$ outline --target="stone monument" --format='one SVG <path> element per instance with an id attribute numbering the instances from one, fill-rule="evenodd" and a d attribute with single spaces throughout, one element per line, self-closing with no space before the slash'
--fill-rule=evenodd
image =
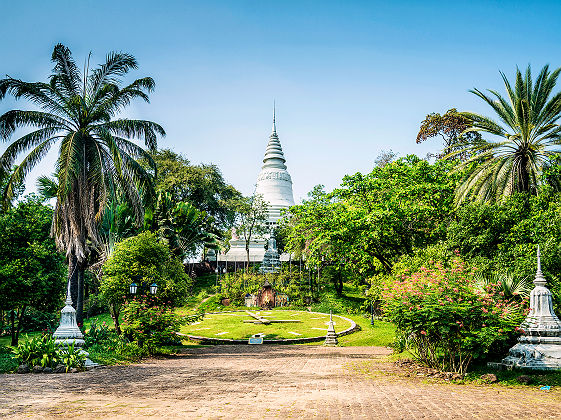
<path id="1" fill-rule="evenodd" d="M 70 289 L 70 280 L 68 283 L 67 295 L 64 308 L 61 311 L 60 323 L 53 335 L 56 344 L 60 347 L 67 347 L 73 343 L 74 347 L 79 348 L 81 353 L 86 355 L 85 367 L 88 368 L 98 366 L 97 363 L 92 362 L 87 356 L 89 355 L 86 351 L 81 348 L 85 343 L 82 333 L 77 324 L 76 317 L 76 312 L 72 305 L 72 301 Z"/>
<path id="2" fill-rule="evenodd" d="M 561 322 L 553 310 L 551 291 L 546 286 L 547 282 L 541 271 L 540 251 L 538 245 L 537 258 L 537 270 L 534 282 L 535 286 L 530 295 L 530 312 L 520 327 L 525 334 L 518 339 L 518 343 L 509 350 L 509 354 L 501 363 L 508 368 L 525 368 L 539 370 L 554 370 L 561 369 Z"/>
<path id="3" fill-rule="evenodd" d="M 326 336 L 324 344 L 326 346 L 337 346 L 338 342 L 337 335 L 335 331 L 334 324 L 332 316 L 332 311 L 330 311 L 330 319 Z"/>
<path id="4" fill-rule="evenodd" d="M 276 273 L 280 271 L 281 265 L 280 257 L 276 245 L 276 240 L 271 236 L 268 241 L 268 248 L 265 253 L 260 268 L 260 273 Z"/>

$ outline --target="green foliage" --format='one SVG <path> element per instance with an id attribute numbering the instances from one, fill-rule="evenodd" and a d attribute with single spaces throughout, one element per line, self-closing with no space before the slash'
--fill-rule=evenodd
<path id="1" fill-rule="evenodd" d="M 220 299 L 226 298 L 231 300 L 231 304 L 235 306 L 244 306 L 244 298 L 246 294 L 256 294 L 267 280 L 274 289 L 289 296 L 289 305 L 299 307 L 304 306 L 305 298 L 310 296 L 310 289 L 307 281 L 301 277 L 298 272 L 289 273 L 285 271 L 277 274 L 261 274 L 250 272 L 238 271 L 234 273 L 229 273 L 225 276 L 221 278 L 221 290 L 219 294 Z"/>
<path id="2" fill-rule="evenodd" d="M 61 362 L 60 358 L 59 349 L 55 342 L 54 338 L 49 334 L 43 334 L 24 341 L 12 350 L 15 359 L 18 364 L 26 364 L 31 368 L 35 366 L 49 367 L 54 368 L 57 364 Z"/>
<path id="3" fill-rule="evenodd" d="M 512 276 L 515 281 L 525 278 L 532 279 L 536 269 L 536 254 L 537 244 L 541 246 L 543 270 L 553 294 L 556 308 L 561 308 L 561 243 L 561 195 L 548 188 L 542 188 L 538 196 L 515 194 L 500 203 L 469 203 L 461 206 L 456 213 L 455 217 L 448 227 L 447 245 L 449 249 L 456 249 L 473 264 L 477 265 L 485 276 L 492 277 L 496 273 L 506 273 Z"/>
<path id="4" fill-rule="evenodd" d="M 389 273 L 394 262 L 402 255 L 411 253 L 415 247 L 423 247 L 445 238 L 447 223 L 453 208 L 453 193 L 457 178 L 448 174 L 451 162 L 441 161 L 431 164 L 414 156 L 408 156 L 380 167 L 365 175 L 360 173 L 344 178 L 341 187 L 330 194 L 326 194 L 320 186 L 315 188 L 306 202 L 290 209 L 290 218 L 285 222 L 289 227 L 287 248 L 296 254 L 303 253 L 309 266 L 316 267 L 333 266 L 339 272 L 331 278 L 337 291 L 342 292 L 343 278 L 356 277 L 361 281 L 379 273 Z"/>
<path id="5" fill-rule="evenodd" d="M 460 259 L 455 258 L 448 267 L 438 261 L 411 274 L 405 274 L 386 287 L 383 294 L 385 316 L 395 324 L 400 335 L 404 338 L 409 349 L 419 361 L 433 368 L 464 373 L 473 359 L 482 359 L 491 354 L 504 352 L 512 344 L 520 324 L 523 320 L 527 309 L 527 301 L 518 302 L 506 300 L 500 291 L 499 284 L 490 284 L 482 291 L 477 289 L 474 283 L 474 269 L 466 266 Z"/>
<path id="6" fill-rule="evenodd" d="M 84 338 L 91 360 L 106 365 L 112 365 L 116 363 L 137 361 L 149 354 L 148 348 L 141 348 L 137 343 L 129 341 L 126 337 L 117 334 L 115 330 L 111 328 L 103 321 L 102 323 L 92 322 L 91 327 L 85 332 Z"/>
<path id="7" fill-rule="evenodd" d="M 170 193 L 173 203 L 183 202 L 189 203 L 197 209 L 213 218 L 215 227 L 222 230 L 230 228 L 234 222 L 236 202 L 242 196 L 232 185 L 227 184 L 217 166 L 204 164 L 198 165 L 193 165 L 185 158 L 168 149 L 163 149 L 150 153 L 158 168 L 157 189 Z"/>
<path id="8" fill-rule="evenodd" d="M 247 262 L 249 265 L 249 245 L 252 239 L 263 235 L 269 233 L 269 229 L 266 225 L 268 214 L 268 205 L 261 195 L 255 194 L 249 197 L 240 197 L 236 202 L 235 208 L 236 212 L 235 221 L 234 225 L 237 233 L 244 242 L 247 255 Z"/>
<path id="9" fill-rule="evenodd" d="M 106 322 L 99 323 L 95 320 L 91 323 L 89 328 L 84 335 L 85 347 L 90 347 L 97 343 L 105 342 L 109 340 L 116 331 L 110 329 Z"/>
<path id="10" fill-rule="evenodd" d="M 142 281 L 150 284 L 154 282 L 158 284 L 158 300 L 178 306 L 184 301 L 191 284 L 191 280 L 185 273 L 182 263 L 178 259 L 173 258 L 166 244 L 159 241 L 155 234 L 148 232 L 144 232 L 134 237 L 125 239 L 117 245 L 113 253 L 104 265 L 103 269 L 104 275 L 100 286 L 100 290 L 103 296 L 109 303 L 119 307 L 124 303 L 129 292 L 129 287 L 134 281 L 138 282 L 138 276 L 142 277 Z"/>
<path id="11" fill-rule="evenodd" d="M 145 228 L 157 233 L 159 237 L 166 241 L 172 253 L 182 260 L 190 257 L 194 257 L 199 249 L 204 246 L 209 247 L 217 247 L 218 232 L 212 226 L 213 220 L 207 216 L 206 212 L 197 210 L 194 206 L 187 202 L 174 202 L 171 193 L 159 190 L 156 205 L 154 211 L 147 212 L 145 216 Z"/>
<path id="12" fill-rule="evenodd" d="M 513 301 L 518 300 L 528 299 L 534 286 L 532 279 L 528 277 L 516 277 L 509 273 L 494 273 L 491 276 L 477 275 L 475 281 L 475 287 L 480 290 L 483 291 L 492 286 L 496 287 L 498 291 L 504 299 Z"/>
<path id="13" fill-rule="evenodd" d="M 18 365 L 16 360 L 13 356 L 13 354 L 10 348 L 6 346 L 0 345 L 0 373 L 5 373 L 10 372 L 16 369 Z"/>
<path id="14" fill-rule="evenodd" d="M 62 297 L 65 287 L 65 270 L 63 258 L 57 251 L 53 240 L 50 236 L 50 232 L 52 217 L 52 208 L 43 205 L 35 196 L 28 196 L 25 200 L 21 201 L 15 206 L 0 214 L 0 311 L 14 312 L 10 328 L 13 332 L 12 339 L 12 345 L 17 345 L 18 333 L 24 326 L 26 310 L 32 306 L 36 311 L 51 312 L 60 306 Z"/>
<path id="15" fill-rule="evenodd" d="M 178 340 L 177 334 L 183 321 L 181 317 L 175 313 L 173 307 L 161 304 L 153 297 L 146 297 L 144 298 L 135 298 L 127 302 L 122 311 L 122 329 L 124 334 L 129 340 L 137 343 L 140 347 L 144 347 L 151 353 L 161 345 L 177 344 Z"/>
<path id="16" fill-rule="evenodd" d="M 462 117 L 466 118 L 471 126 L 463 132 L 477 132 L 491 135 L 491 140 L 465 141 L 459 149 L 447 156 L 453 157 L 459 154 L 469 154 L 471 158 L 457 166 L 458 171 L 469 170 L 457 189 L 455 196 L 456 204 L 472 197 L 484 201 L 499 201 L 517 192 L 527 192 L 537 194 L 539 185 L 543 183 L 542 174 L 550 165 L 557 163 L 557 155 L 561 150 L 561 128 L 558 122 L 561 115 L 561 92 L 554 91 L 561 68 L 550 72 L 547 64 L 540 72 L 535 81 L 532 80 L 531 69 L 529 65 L 524 75 L 517 68 L 514 89 L 505 74 L 501 73 L 507 96 L 503 97 L 491 89 L 488 95 L 477 89 L 471 91 L 489 105 L 499 118 L 499 124 L 490 118 L 469 112 L 459 113 Z M 555 187 L 559 188 L 559 184 L 555 181 Z"/>
<path id="17" fill-rule="evenodd" d="M 66 367 L 66 373 L 72 368 L 83 368 L 86 360 L 86 356 L 79 347 L 76 347 L 74 341 L 67 346 L 59 348 L 57 353 L 60 363 Z"/>

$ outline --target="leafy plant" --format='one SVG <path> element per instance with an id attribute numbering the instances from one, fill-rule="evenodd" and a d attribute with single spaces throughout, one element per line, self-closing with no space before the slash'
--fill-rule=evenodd
<path id="1" fill-rule="evenodd" d="M 482 291 L 476 288 L 474 282 L 474 269 L 465 265 L 460 259 L 456 257 L 448 267 L 436 262 L 411 274 L 405 274 L 383 289 L 384 303 L 383 307 L 386 318 L 395 323 L 399 333 L 405 341 L 408 348 L 419 361 L 433 368 L 464 373 L 473 359 L 482 359 L 493 352 L 502 352 L 510 345 L 517 334 L 518 327 L 524 318 L 527 308 L 527 301 L 517 302 L 506 300 L 501 293 L 497 284 L 490 284 Z"/>
<path id="2" fill-rule="evenodd" d="M 58 356 L 60 363 L 65 366 L 67 372 L 72 368 L 83 368 L 86 360 L 86 355 L 79 347 L 75 347 L 75 343 L 73 342 L 67 346 L 62 348 L 58 351 Z"/>
<path id="3" fill-rule="evenodd" d="M 19 345 L 12 350 L 15 360 L 20 364 L 26 364 L 31 367 L 36 366 L 49 367 L 53 368 L 59 363 L 60 359 L 59 351 L 54 339 L 51 335 L 45 334 L 36 336 L 31 339 L 28 338 L 24 341 L 19 343 Z"/>
<path id="4" fill-rule="evenodd" d="M 18 365 L 16 360 L 13 356 L 13 354 L 10 348 L 6 346 L 0 345 L 0 373 L 10 372 L 17 368 Z"/>
<path id="5" fill-rule="evenodd" d="M 141 347 L 146 347 L 150 353 L 160 346 L 168 344 L 176 344 L 178 339 L 177 334 L 183 321 L 181 317 L 175 313 L 173 307 L 163 304 L 153 297 L 136 297 L 130 301 L 126 302 L 122 311 L 122 329 L 123 333 L 130 341 L 134 341 Z"/>
<path id="6" fill-rule="evenodd" d="M 520 300 L 529 298 L 531 291 L 534 287 L 533 281 L 528 277 L 515 277 L 513 274 L 500 272 L 501 273 L 493 273 L 491 276 L 477 275 L 475 281 L 475 286 L 478 290 L 485 291 L 494 286 L 503 297 L 508 300 Z"/>
<path id="7" fill-rule="evenodd" d="M 110 329 L 108 325 L 104 322 L 100 324 L 94 321 L 91 325 L 89 329 L 84 335 L 85 346 L 89 347 L 96 343 L 101 343 L 105 342 L 110 339 L 113 335 L 117 335 L 115 331 Z"/>
<path id="8" fill-rule="evenodd" d="M 184 268 L 180 260 L 174 257 L 171 253 L 168 246 L 153 233 L 149 232 L 144 232 L 134 237 L 128 238 L 117 244 L 115 249 L 103 268 L 103 278 L 101 282 L 100 289 L 102 295 L 110 305 L 111 313 L 117 332 L 119 332 L 119 311 L 127 299 L 130 284 L 140 276 L 150 284 L 154 282 L 158 285 L 158 299 L 162 302 L 170 302 L 170 305 L 179 305 L 184 301 L 192 282 L 191 278 L 185 273 Z"/>
<path id="9" fill-rule="evenodd" d="M 561 129 L 558 121 L 561 116 L 561 92 L 554 91 L 561 67 L 551 72 L 546 64 L 542 69 L 534 82 L 532 78 L 531 69 L 529 65 L 524 75 L 517 68 L 513 87 L 503 72 L 501 74 L 507 94 L 506 98 L 491 89 L 487 95 L 478 89 L 470 90 L 489 105 L 499 118 L 499 124 L 489 117 L 467 112 L 458 114 L 467 120 L 469 126 L 463 133 L 476 132 L 490 134 L 492 140 L 467 141 L 447 156 L 452 157 L 462 154 L 472 156 L 455 168 L 460 171 L 468 169 L 467 174 L 459 185 L 455 195 L 456 203 L 474 197 L 483 201 L 498 201 L 516 192 L 528 192 L 535 195 L 542 180 L 541 174 L 551 165 L 557 164 L 557 155 L 561 150 Z"/>

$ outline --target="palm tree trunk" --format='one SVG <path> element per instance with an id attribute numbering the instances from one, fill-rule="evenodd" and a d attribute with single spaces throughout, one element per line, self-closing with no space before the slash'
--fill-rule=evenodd
<path id="1" fill-rule="evenodd" d="M 77 292 L 76 311 L 76 318 L 78 326 L 81 327 L 83 324 L 83 318 L 84 296 L 84 269 L 82 264 L 78 264 L 77 275 L 77 286 L 78 294 Z"/>
<path id="2" fill-rule="evenodd" d="M 72 305 L 76 310 L 77 306 L 79 289 L 78 284 L 79 280 L 78 279 L 78 264 L 76 255 L 71 255 L 68 259 L 68 280 L 70 283 L 70 293 L 72 301 Z"/>

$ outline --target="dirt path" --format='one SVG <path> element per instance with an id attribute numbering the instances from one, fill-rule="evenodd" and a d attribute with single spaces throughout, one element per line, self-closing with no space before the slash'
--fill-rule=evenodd
<path id="1" fill-rule="evenodd" d="M 428 418 L 533 419 L 561 418 L 561 391 L 547 392 L 531 389 L 425 383 L 420 379 L 395 376 L 391 366 L 379 359 L 388 352 L 385 348 L 367 347 L 325 348 L 318 346 L 217 346 L 192 349 L 174 358 L 148 361 L 138 365 L 114 367 L 67 375 L 0 375 L 0 415 L 9 418 L 136 418 L 148 416 L 155 418 L 216 419 L 306 418 L 327 419 L 361 419 L 374 418 L 407 419 Z"/>

